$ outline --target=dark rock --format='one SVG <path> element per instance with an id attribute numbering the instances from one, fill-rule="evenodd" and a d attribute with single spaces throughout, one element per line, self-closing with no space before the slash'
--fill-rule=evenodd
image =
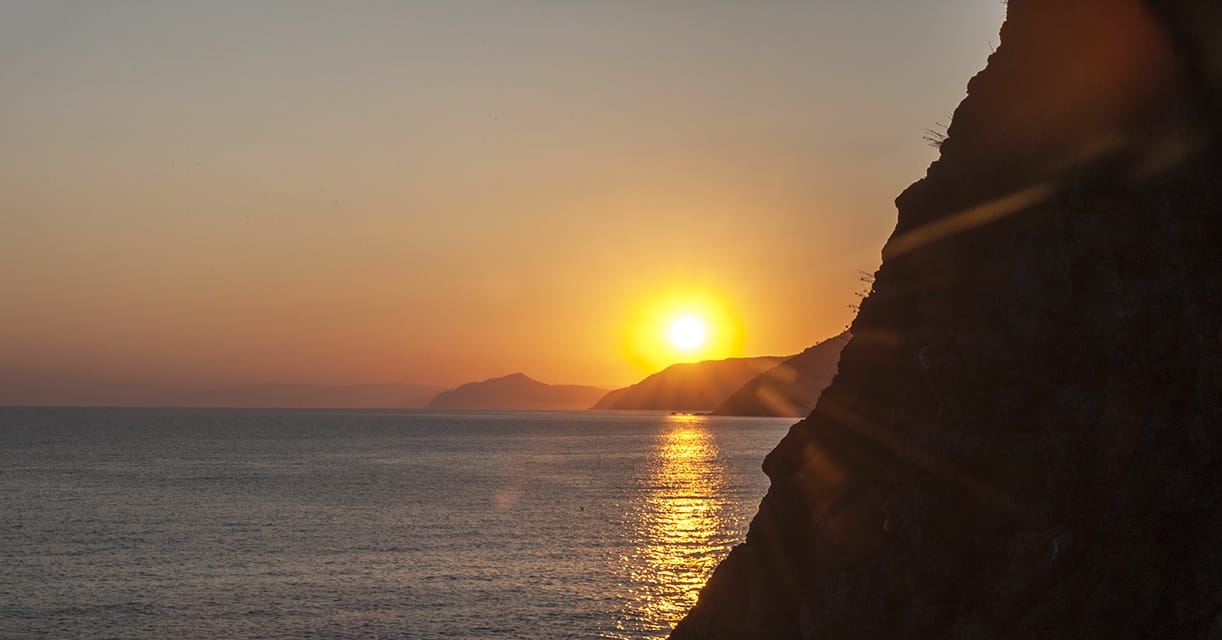
<path id="1" fill-rule="evenodd" d="M 1221 638 L 1222 634 L 1222 207 L 1222 101 L 1222 2 L 1118 0 L 1011 0 L 1000 46 L 957 110 L 937 162 L 896 200 L 900 215 L 869 298 L 863 302 L 833 384 L 763 463 L 772 483 L 744 543 L 722 563 L 671 638 Z"/>

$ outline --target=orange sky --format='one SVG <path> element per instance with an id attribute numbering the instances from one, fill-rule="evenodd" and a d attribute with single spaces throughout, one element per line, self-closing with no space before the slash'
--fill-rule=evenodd
<path id="1" fill-rule="evenodd" d="M 994 0 L 941 0 L 937 2 L 577 3 L 526 2 L 54 4 L 21 0 L 0 5 L 0 78 L 7 99 L 0 107 L 0 403 L 140 402 L 194 389 L 263 382 L 357 383 L 397 381 L 448 385 L 520 371 L 547 382 L 618 386 L 637 380 L 679 353 L 642 357 L 636 327 L 655 307 L 696 295 L 714 301 L 737 334 L 697 356 L 790 354 L 838 332 L 850 321 L 858 269 L 873 270 L 894 221 L 893 198 L 936 156 L 921 135 L 946 120 L 996 41 L 1004 6 Z"/>

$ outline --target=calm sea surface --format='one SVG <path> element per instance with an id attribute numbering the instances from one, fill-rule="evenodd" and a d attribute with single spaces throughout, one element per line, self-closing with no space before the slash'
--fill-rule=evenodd
<path id="1" fill-rule="evenodd" d="M 636 413 L 469 413 L 111 409 L 0 409 L 0 638 L 512 638 L 533 639 L 662 637 L 694 602 L 700 585 L 730 547 L 741 541 L 768 483 L 759 465 L 793 421 Z"/>

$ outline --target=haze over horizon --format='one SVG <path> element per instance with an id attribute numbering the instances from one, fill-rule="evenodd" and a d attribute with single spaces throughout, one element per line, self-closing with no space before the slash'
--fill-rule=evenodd
<path id="1" fill-rule="evenodd" d="M 327 384 L 402 382 L 448 387 L 520 371 L 542 382 L 618 388 L 678 360 L 796 353 L 839 332 L 852 318 L 858 270 L 873 270 L 896 217 L 892 199 L 937 156 L 922 134 L 947 123 L 971 76 L 985 64 L 1006 7 L 995 0 L 942 0 L 937 2 L 581 3 L 519 2 L 353 3 L 4 3 L 0 8 L 0 80 L 9 99 L 0 108 L 0 206 L 5 211 L 0 228 L 0 404 L 140 403 L 197 390 L 268 382 Z M 702 315 L 711 332 L 703 347 L 682 353 L 651 342 L 679 312 Z"/>

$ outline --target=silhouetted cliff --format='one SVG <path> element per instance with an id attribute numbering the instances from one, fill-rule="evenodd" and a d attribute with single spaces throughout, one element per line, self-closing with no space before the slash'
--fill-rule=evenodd
<path id="1" fill-rule="evenodd" d="M 846 332 L 807 348 L 801 353 L 756 376 L 724 400 L 711 412 L 715 415 L 797 417 L 805 415 L 813 409 L 820 394 L 831 382 L 836 372 L 841 351 L 850 335 Z"/>
<path id="2" fill-rule="evenodd" d="M 772 483 L 747 536 L 712 575 L 696 606 L 670 636 L 676 640 L 748 638 L 1222 638 L 1222 183 L 1222 154 L 1217 138 L 1222 110 L 1222 3 L 1120 0 L 1010 0 L 1001 43 L 957 110 L 937 162 L 897 199 L 899 217 L 870 297 L 863 302 L 834 379 L 809 417 L 795 426 L 763 463 Z"/>
<path id="3" fill-rule="evenodd" d="M 437 410 L 580 410 L 589 407 L 590 403 L 606 394 L 605 389 L 578 385 L 550 385 L 535 380 L 521 373 L 516 373 L 505 376 L 461 385 L 455 389 L 439 393 L 426 407 Z"/>
<path id="4" fill-rule="evenodd" d="M 653 374 L 636 384 L 609 392 L 594 405 L 591 409 L 639 410 L 709 411 L 752 378 L 784 361 L 782 357 L 752 357 L 674 364 L 660 372 Z"/>

